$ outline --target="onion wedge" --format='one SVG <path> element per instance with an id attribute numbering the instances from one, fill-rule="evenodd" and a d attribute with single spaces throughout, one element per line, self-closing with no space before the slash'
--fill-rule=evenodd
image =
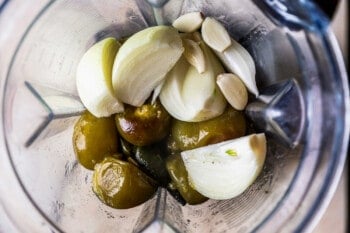
<path id="1" fill-rule="evenodd" d="M 229 199 L 237 196 L 244 192 L 256 179 L 262 170 L 266 155 L 266 143 L 265 134 L 251 134 L 251 135 L 199 148 L 182 152 L 181 155 L 188 173 L 189 180 L 194 189 L 208 198 L 220 200 Z"/>

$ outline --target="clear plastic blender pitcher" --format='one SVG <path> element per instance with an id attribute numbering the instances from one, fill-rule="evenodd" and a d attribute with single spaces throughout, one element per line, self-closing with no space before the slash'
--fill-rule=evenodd
<path id="1" fill-rule="evenodd" d="M 24 1 L 12 0 L 0 9 L 0 75 L 1 84 L 0 199 L 2 207 L 1 214 L 9 225 L 7 229 L 22 232 L 292 232 L 309 231 L 316 224 L 332 196 L 344 165 L 349 135 L 349 96 L 346 71 L 336 42 L 328 27 L 329 21 L 311 1 L 305 0 L 226 0 L 208 1 L 174 0 L 96 0 Z M 254 59 L 257 71 L 256 78 L 259 90 L 263 93 L 251 106 L 249 113 L 256 127 L 269 131 L 267 159 L 262 173 L 254 184 L 241 195 L 230 200 L 220 201 L 211 200 L 196 206 L 181 206 L 165 189 L 159 189 L 152 199 L 137 207 L 125 210 L 113 209 L 103 204 L 96 198 L 91 189 L 91 172 L 77 164 L 71 142 L 73 125 L 82 109 L 75 86 L 75 70 L 81 56 L 91 45 L 106 37 L 124 38 L 144 28 L 159 24 L 170 24 L 180 15 L 194 11 L 199 11 L 222 22 L 232 36 L 248 50 Z M 62 104 L 47 102 L 46 96 L 64 96 L 67 101 Z M 272 119 L 266 109 L 279 110 L 281 116 Z M 272 106 L 271 101 L 282 95 L 282 101 Z"/>

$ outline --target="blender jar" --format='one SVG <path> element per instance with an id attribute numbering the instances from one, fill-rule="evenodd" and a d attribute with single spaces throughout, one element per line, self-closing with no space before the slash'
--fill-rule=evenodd
<path id="1" fill-rule="evenodd" d="M 271 0 L 224 1 L 164 0 L 73 0 L 49 1 L 43 0 L 27 3 L 6 0 L 7 5 L 0 8 L 0 22 L 1 128 L 0 199 L 2 207 L 2 216 L 7 219 L 8 229 L 21 232 L 252 232 L 275 232 L 308 231 L 314 227 L 328 204 L 337 184 L 345 162 L 349 133 L 349 97 L 346 71 L 334 36 L 329 30 L 329 21 L 311 1 Z M 109 36 L 123 38 L 152 25 L 172 23 L 178 16 L 193 11 L 199 11 L 222 22 L 232 36 L 248 50 L 254 59 L 257 71 L 256 79 L 259 90 L 263 93 L 251 106 L 249 113 L 256 126 L 269 132 L 267 157 L 263 171 L 253 185 L 241 195 L 233 199 L 222 201 L 210 200 L 198 206 L 179 205 L 166 190 L 159 189 L 154 197 L 142 205 L 126 210 L 117 210 L 104 205 L 96 198 L 91 189 L 91 172 L 78 165 L 73 150 L 71 141 L 73 125 L 82 109 L 75 86 L 75 70 L 81 56 L 94 43 Z M 66 98 L 64 103 L 49 103 L 46 97 L 61 96 Z M 272 109 L 280 111 L 280 117 L 270 119 L 266 109 Z M 270 101 L 278 94 L 283 97 L 279 104 L 272 106 Z"/>

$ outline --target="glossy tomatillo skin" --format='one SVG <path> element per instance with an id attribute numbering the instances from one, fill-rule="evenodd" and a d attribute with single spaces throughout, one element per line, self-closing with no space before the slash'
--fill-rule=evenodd
<path id="1" fill-rule="evenodd" d="M 238 111 L 230 107 L 228 107 L 223 114 L 217 117 L 210 120 L 199 122 L 192 123 L 174 120 L 172 124 L 171 135 L 169 139 L 170 146 L 175 150 L 180 151 L 192 149 L 223 141 L 240 137 L 245 135 L 246 131 L 246 121 L 243 112 Z"/>
<path id="2" fill-rule="evenodd" d="M 152 144 L 161 140 L 167 135 L 169 134 L 170 128 L 171 117 L 170 116 L 158 101 L 153 104 L 146 104 L 136 108 L 131 106 L 126 106 L 125 111 L 116 115 L 115 120 L 117 128 L 120 134 L 125 140 L 134 145 L 139 146 L 143 146 Z"/>
<path id="3" fill-rule="evenodd" d="M 105 157 L 116 153 L 119 145 L 118 140 L 117 129 L 115 125 L 114 118 L 112 117 L 97 118 L 90 113 L 86 111 L 80 118 L 75 125 L 73 135 L 73 147 L 77 158 L 80 164 L 86 168 L 91 170 L 94 169 L 95 164 L 101 162 Z"/>
<path id="4" fill-rule="evenodd" d="M 156 188 L 150 184 L 146 175 L 141 170 L 131 163 L 120 160 L 110 157 L 106 158 L 100 163 L 96 165 L 93 176 L 93 190 L 100 200 L 111 207 L 119 209 L 125 209 L 134 207 L 148 200 L 154 195 Z"/>

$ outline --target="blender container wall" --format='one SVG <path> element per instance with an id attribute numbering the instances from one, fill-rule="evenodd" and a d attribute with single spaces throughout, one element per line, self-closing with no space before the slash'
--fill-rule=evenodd
<path id="1" fill-rule="evenodd" d="M 345 69 L 332 33 L 328 31 L 328 21 L 311 1 L 251 1 L 129 0 L 84 1 L 80 0 L 40 1 L 35 6 L 22 4 L 16 13 L 9 13 L 18 1 L 12 1 L 0 13 L 1 34 L 0 41 L 1 109 L 1 176 L 0 199 L 6 216 L 18 231 L 25 232 L 249 232 L 288 232 L 312 229 L 327 205 L 339 179 L 344 164 L 349 133 L 349 95 Z M 263 90 L 274 84 L 293 80 L 300 99 L 299 108 L 293 109 L 293 101 L 280 107 L 286 111 L 276 122 L 292 118 L 299 119 L 297 125 L 291 125 L 299 131 L 293 149 L 269 137 L 267 159 L 262 173 L 254 184 L 240 196 L 226 201 L 210 200 L 198 206 L 180 206 L 164 189 L 159 189 L 152 199 L 137 207 L 125 210 L 116 210 L 104 205 L 96 198 L 91 189 L 91 172 L 78 165 L 72 147 L 72 128 L 80 109 L 75 83 L 75 70 L 81 56 L 93 44 L 106 37 L 124 38 L 146 27 L 159 24 L 169 24 L 180 15 L 198 10 L 222 22 L 232 37 L 242 44 L 254 58 L 257 71 L 256 79 L 259 89 Z M 51 95 L 65 96 L 69 100 L 65 106 L 50 105 L 45 97 Z"/>

